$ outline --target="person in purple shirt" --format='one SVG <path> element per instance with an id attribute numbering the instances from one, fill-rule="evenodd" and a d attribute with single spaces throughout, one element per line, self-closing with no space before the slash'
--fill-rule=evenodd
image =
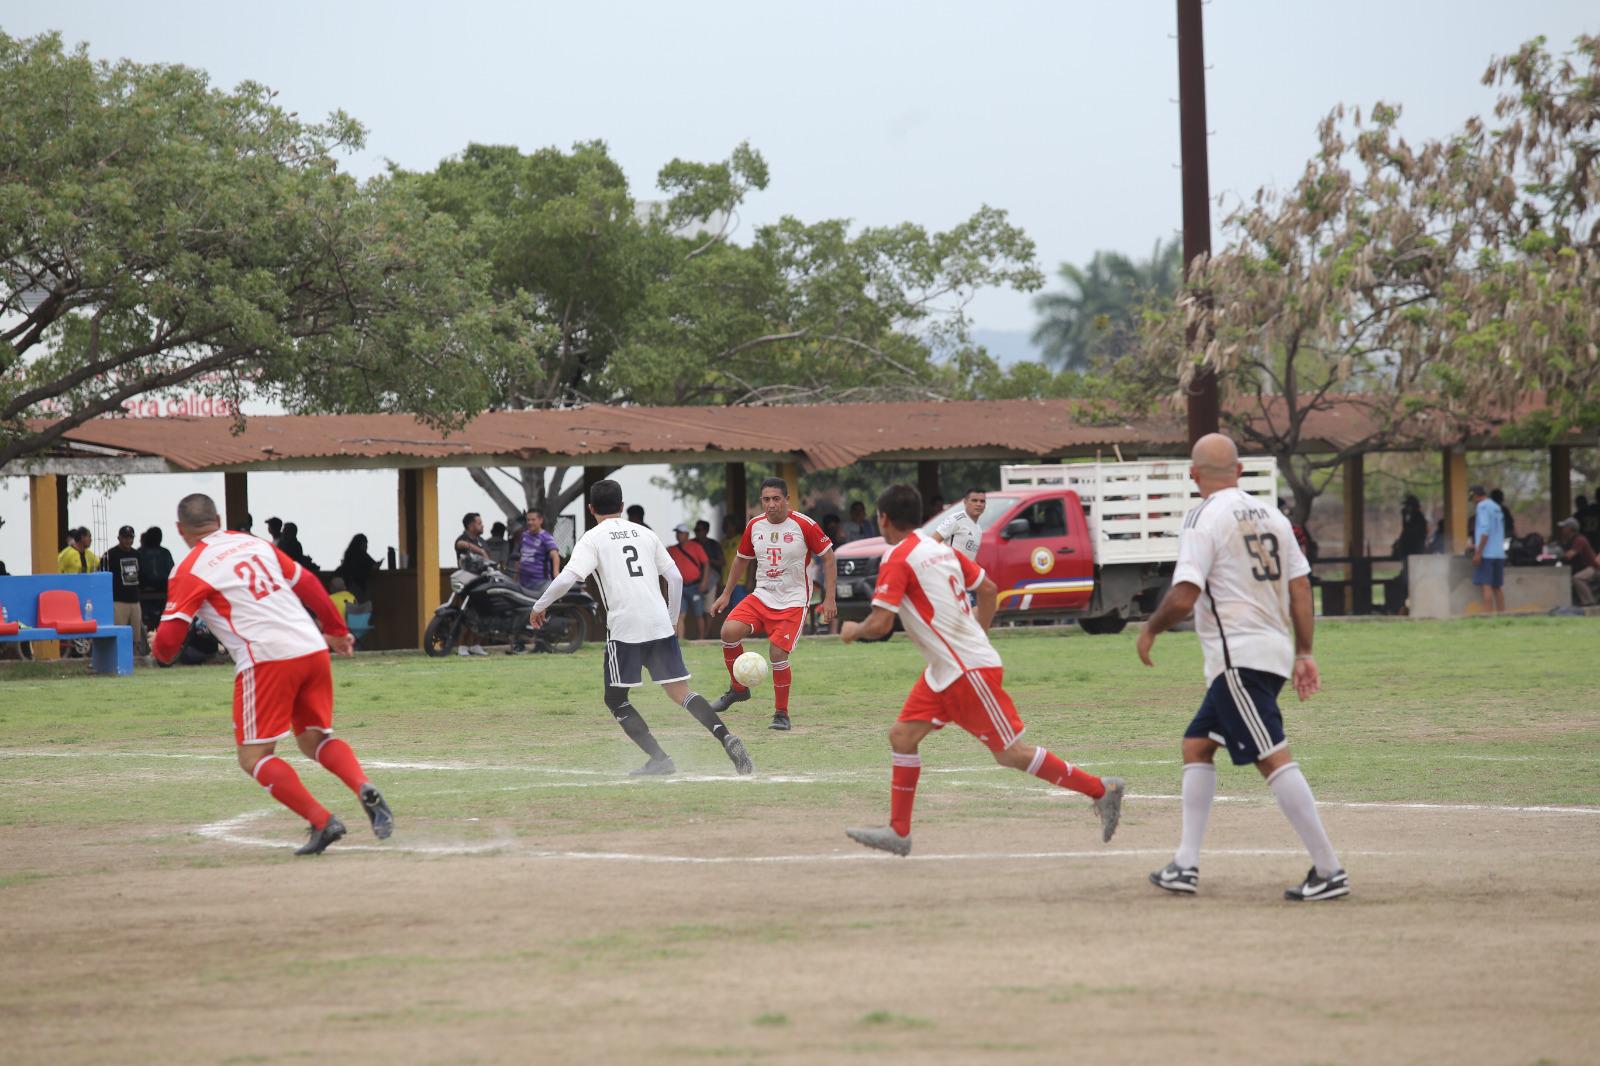
<path id="1" fill-rule="evenodd" d="M 544 516 L 540 508 L 529 508 L 526 513 L 526 527 L 520 537 L 520 560 L 518 568 L 518 581 L 524 588 L 535 592 L 542 591 L 545 585 L 559 574 L 561 567 L 560 553 L 555 538 L 543 528 Z"/>

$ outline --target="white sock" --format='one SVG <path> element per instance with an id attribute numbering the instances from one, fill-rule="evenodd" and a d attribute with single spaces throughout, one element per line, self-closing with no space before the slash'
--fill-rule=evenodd
<path id="1" fill-rule="evenodd" d="M 1210 763 L 1189 763 L 1184 766 L 1181 781 L 1182 805 L 1182 837 L 1173 861 L 1180 867 L 1190 868 L 1198 866 L 1198 857 L 1216 791 L 1217 777 L 1215 766 Z"/>
<path id="2" fill-rule="evenodd" d="M 1313 795 L 1306 780 L 1297 763 L 1292 762 L 1276 770 L 1267 780 L 1282 811 L 1306 846 L 1313 860 L 1319 877 L 1329 877 L 1341 868 L 1317 811 Z"/>

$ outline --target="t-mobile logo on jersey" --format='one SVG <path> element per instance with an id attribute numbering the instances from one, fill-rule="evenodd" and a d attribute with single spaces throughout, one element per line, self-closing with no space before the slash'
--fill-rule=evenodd
<path id="1" fill-rule="evenodd" d="M 766 551 L 770 567 L 780 567 L 783 555 L 782 549 L 777 547 L 769 547 Z"/>

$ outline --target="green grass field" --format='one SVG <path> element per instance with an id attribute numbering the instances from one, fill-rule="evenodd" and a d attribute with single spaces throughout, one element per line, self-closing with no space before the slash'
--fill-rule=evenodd
<path id="1" fill-rule="evenodd" d="M 756 775 L 741 779 L 693 719 L 648 686 L 634 700 L 680 768 L 674 779 L 629 779 L 642 758 L 599 702 L 601 652 L 465 660 L 369 655 L 335 662 L 336 722 L 396 809 L 395 838 L 375 847 L 349 792 L 287 746 L 280 749 L 353 833 L 318 861 L 292 858 L 302 830 L 233 764 L 230 668 L 146 669 L 124 679 L 89 676 L 78 664 L 3 664 L 0 685 L 0 902 L 12 920 L 1 934 L 0 1014 L 17 1061 L 469 1061 L 1060 1062 L 1062 1046 L 1133 1061 L 1581 1061 L 1600 1033 L 1589 1003 L 1600 990 L 1592 865 L 1600 851 L 1600 707 L 1591 652 L 1600 630 L 1592 619 L 1523 619 L 1325 624 L 1317 637 L 1324 693 L 1286 706 L 1287 731 L 1354 880 L 1348 902 L 1286 906 L 1277 894 L 1304 870 L 1304 858 L 1253 769 L 1224 767 L 1212 825 L 1199 900 L 1168 900 L 1142 882 L 1177 840 L 1178 738 L 1203 693 L 1199 649 L 1192 633 L 1162 637 L 1153 671 L 1136 661 L 1132 634 L 1091 638 L 1072 630 L 1001 631 L 996 638 L 1030 741 L 1129 782 L 1130 802 L 1118 839 L 1102 847 L 1084 802 L 993 763 L 978 741 L 952 728 L 925 741 L 912 860 L 862 852 L 841 831 L 887 818 L 887 730 L 922 661 L 904 637 L 869 647 L 805 640 L 795 652 L 794 733 L 769 732 L 770 689 L 726 716 L 754 756 Z M 726 683 L 719 645 L 686 650 L 700 689 L 711 696 Z M 1166 960 L 1208 945 L 1205 996 L 1176 979 Z M 1222 1024 L 1216 1003 L 1272 1005 L 1267 1031 Z M 258 1015 L 251 1007 L 263 986 L 296 1009 Z M 1316 945 L 1312 955 L 1281 959 L 1261 944 Z M 240 906 L 264 924 L 238 927 Z"/>

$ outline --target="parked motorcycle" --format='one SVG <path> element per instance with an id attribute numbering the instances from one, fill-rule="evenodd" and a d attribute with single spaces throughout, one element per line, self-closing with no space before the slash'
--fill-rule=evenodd
<path id="1" fill-rule="evenodd" d="M 529 650 L 571 653 L 581 649 L 598 604 L 591 596 L 576 585 L 549 607 L 544 625 L 536 630 L 527 625 L 536 598 L 489 561 L 476 556 L 462 556 L 459 568 L 450 575 L 451 597 L 436 610 L 424 633 L 423 649 L 428 656 L 439 657 L 452 653 L 469 630 L 477 643 L 527 645 Z"/>

